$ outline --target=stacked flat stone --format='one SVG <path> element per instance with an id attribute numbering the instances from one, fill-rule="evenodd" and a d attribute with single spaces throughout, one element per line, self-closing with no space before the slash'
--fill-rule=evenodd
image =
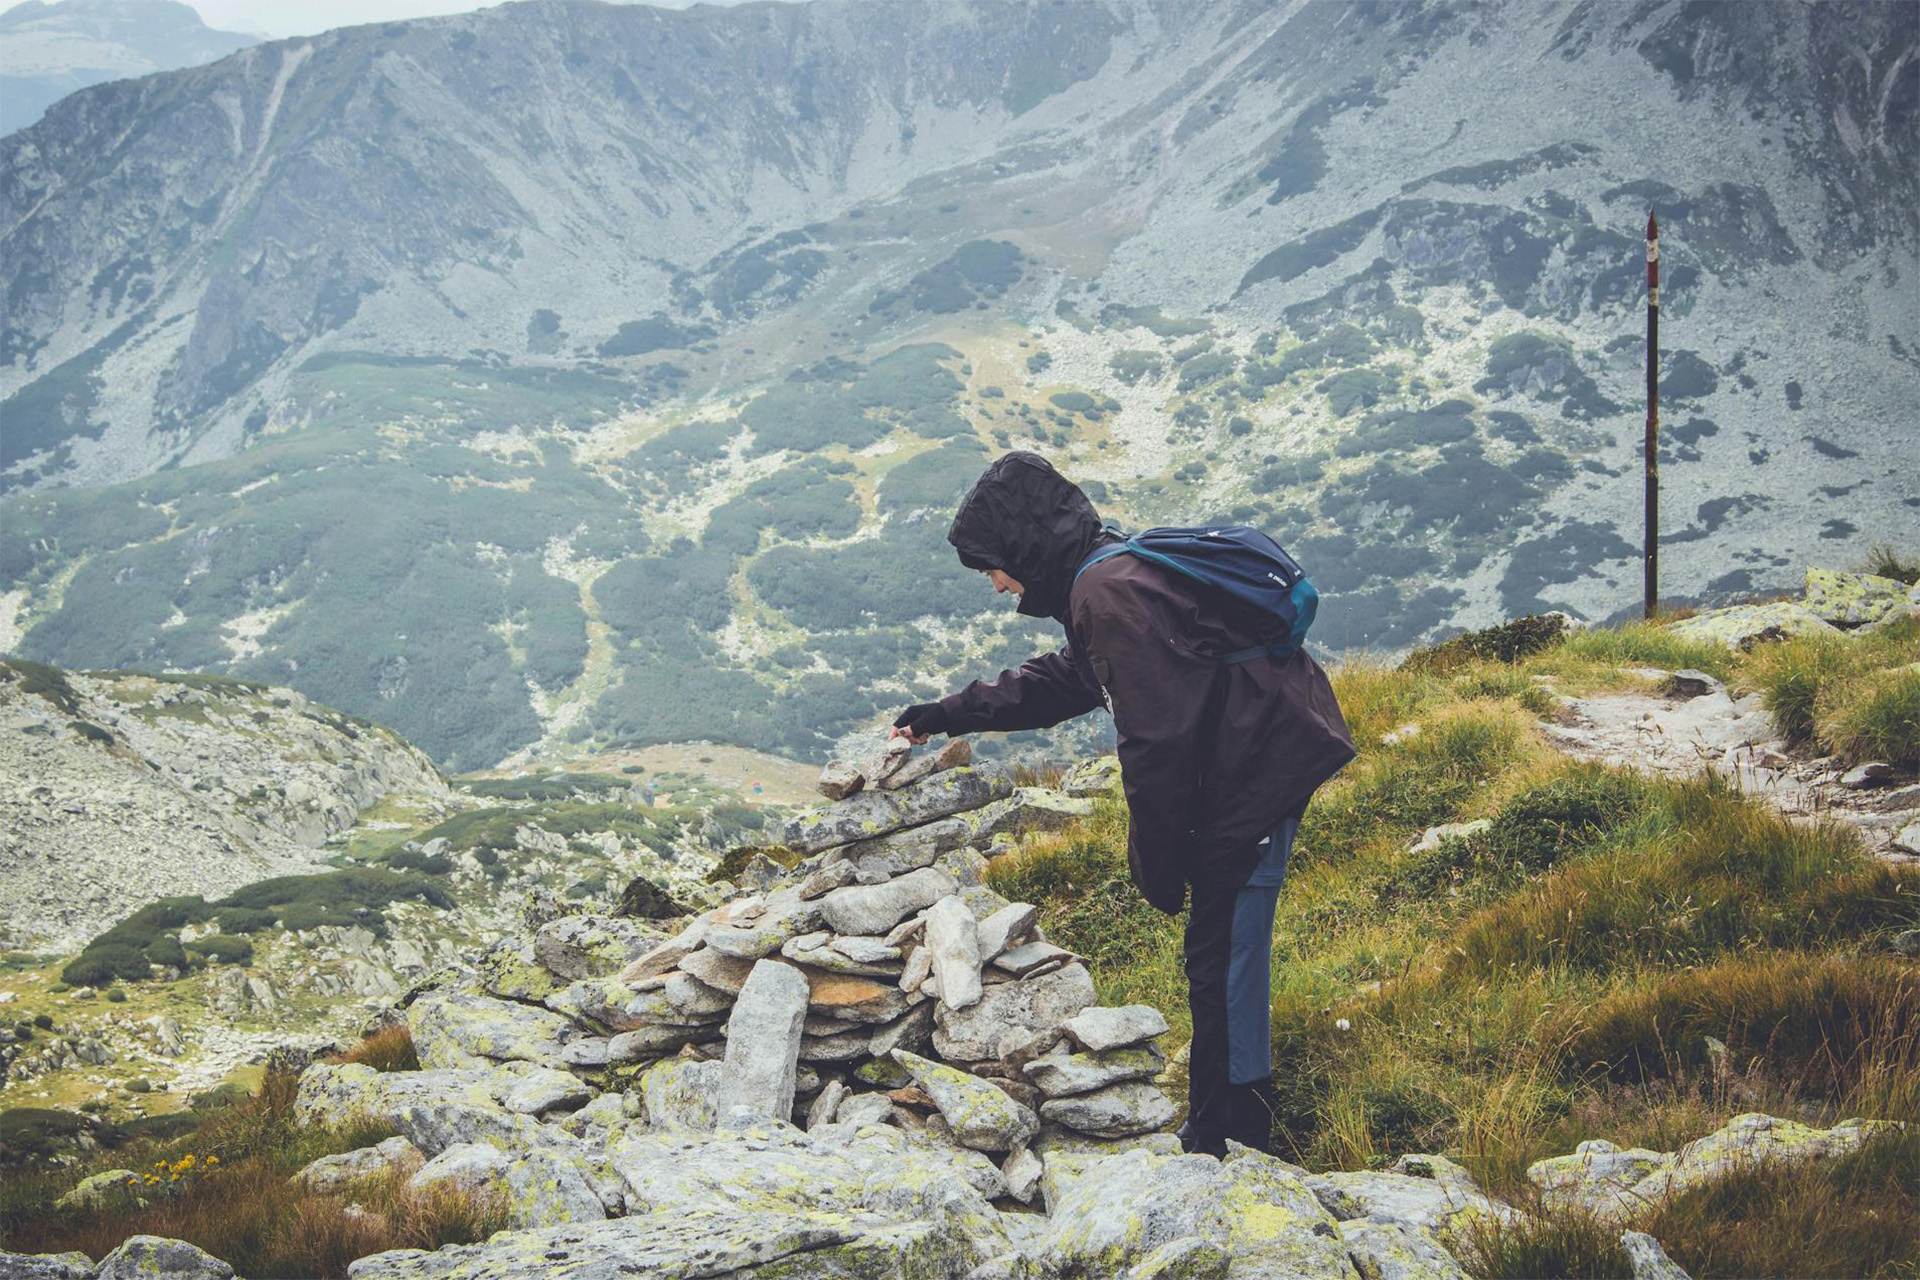
<path id="1" fill-rule="evenodd" d="M 546 1003 L 574 1017 L 589 1033 L 562 1051 L 576 1066 L 668 1064 L 650 1077 L 717 1092 L 693 1111 L 723 1124 L 783 1119 L 810 1128 L 857 1120 L 924 1129 L 976 1150 L 992 1151 L 1037 1178 L 1022 1156 L 1028 1144 L 1050 1132 L 1100 1139 L 1131 1137 L 1165 1128 L 1174 1109 L 1152 1081 L 1165 1063 L 1151 1040 L 1167 1028 L 1152 1010 L 1099 1010 L 1083 959 L 1044 938 L 1034 906 L 1006 901 L 985 885 L 981 842 L 1086 815 L 1092 802 L 1037 788 L 1016 789 L 1000 770 L 969 767 L 962 751 L 911 758 L 896 749 L 861 775 L 891 779 L 928 760 L 937 765 L 906 787 L 863 786 L 837 803 L 794 819 L 781 839 L 804 859 L 782 883 L 704 914 L 631 961 L 616 979 L 579 980 Z M 1070 1030 L 1079 1020 L 1089 1027 L 1124 1027 L 1126 1038 L 1091 1030 L 1092 1048 Z M 821 789 L 843 791 L 847 778 L 830 765 Z"/>

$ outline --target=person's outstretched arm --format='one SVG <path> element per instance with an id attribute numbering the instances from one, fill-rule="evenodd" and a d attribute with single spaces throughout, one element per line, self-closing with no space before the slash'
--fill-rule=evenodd
<path id="1" fill-rule="evenodd" d="M 1017 669 L 1004 671 L 994 680 L 973 682 L 961 690 L 935 702 L 910 706 L 895 723 L 917 739 L 936 733 L 955 735 L 989 731 L 1002 732 L 1050 727 L 1095 709 L 1103 703 L 1099 688 L 1084 678 L 1070 644 L 1059 651 L 1030 659 Z"/>

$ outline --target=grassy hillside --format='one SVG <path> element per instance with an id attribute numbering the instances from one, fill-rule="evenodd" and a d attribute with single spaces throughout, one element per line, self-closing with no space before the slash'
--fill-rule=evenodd
<path id="1" fill-rule="evenodd" d="M 1445 1153 L 1469 1167 L 1495 1194 L 1529 1204 L 1528 1164 L 1595 1137 L 1668 1151 L 1750 1110 L 1829 1124 L 1850 1116 L 1920 1120 L 1920 970 L 1890 947 L 1895 934 L 1920 926 L 1920 871 L 1879 862 L 1840 824 L 1795 823 L 1710 776 L 1662 780 L 1564 758 L 1536 730 L 1565 694 L 1651 684 L 1626 666 L 1701 667 L 1766 695 L 1782 725 L 1846 749 L 1857 742 L 1840 724 L 1872 720 L 1883 759 L 1920 759 L 1920 719 L 1913 711 L 1920 626 L 1912 620 L 1870 638 L 1792 642 L 1740 658 L 1645 626 L 1581 633 L 1512 662 L 1452 651 L 1399 670 L 1348 664 L 1334 680 L 1362 754 L 1316 801 L 1303 824 L 1279 910 L 1272 975 L 1276 1150 L 1312 1168 L 1372 1168 L 1406 1152 Z M 1820 1170 L 1765 1175 L 1680 1198 L 1642 1222 L 1693 1275 L 1911 1275 L 1920 1257 L 1920 1132 Z M 1049 936 L 1090 956 L 1103 1002 L 1155 1004 L 1188 1035 L 1178 921 L 1154 913 L 1126 884 L 1124 805 L 1109 799 L 1086 824 L 1036 838 L 989 870 L 995 889 L 1040 904 Z M 1486 1275 L 1620 1274 L 1617 1237 L 1573 1219 L 1545 1218 L 1489 1242 Z M 1478 835 L 1412 851 L 1424 827 L 1482 818 L 1493 824 Z M 1803 721 L 1800 703 L 1832 708 Z"/>

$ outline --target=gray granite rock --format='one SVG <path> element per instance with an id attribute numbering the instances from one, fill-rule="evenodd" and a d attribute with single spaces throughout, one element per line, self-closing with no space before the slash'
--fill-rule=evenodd
<path id="1" fill-rule="evenodd" d="M 1629 1259 L 1633 1280 L 1690 1280 L 1687 1272 L 1671 1260 L 1658 1240 L 1644 1232 L 1629 1230 L 1622 1233 L 1620 1242 Z"/>
<path id="2" fill-rule="evenodd" d="M 1402 1222 L 1355 1219 L 1339 1223 L 1340 1234 L 1350 1258 L 1362 1280 L 1467 1280 L 1469 1274 L 1431 1231 Z"/>
<path id="3" fill-rule="evenodd" d="M 480 1142 L 453 1143 L 421 1166 L 408 1180 L 408 1189 L 420 1195 L 447 1188 L 470 1194 L 482 1194 L 499 1191 L 511 1160 L 506 1153 L 494 1145 Z"/>
<path id="4" fill-rule="evenodd" d="M 977 927 L 977 944 L 982 963 L 991 962 L 1011 947 L 1021 944 L 1033 933 L 1038 921 L 1038 909 L 1029 904 L 1012 903 L 979 920 Z"/>
<path id="5" fill-rule="evenodd" d="M 232 1266 L 188 1242 L 147 1235 L 135 1235 L 129 1237 L 103 1258 L 93 1274 L 95 1280 L 227 1280 L 235 1274 Z"/>
<path id="6" fill-rule="evenodd" d="M 955 1009 L 943 1004 L 935 1013 L 934 1047 L 939 1056 L 947 1061 L 969 1062 L 984 1061 L 995 1057 L 1002 1037 L 1015 1030 L 1033 1031 L 1056 1030 L 1068 1019 L 1094 1003 L 1096 997 L 1090 975 L 1082 964 L 1071 964 L 1041 976 L 984 987 L 980 1002 L 965 1009 Z"/>
<path id="7" fill-rule="evenodd" d="M 1041 1115 L 1046 1119 L 1096 1137 L 1122 1137 L 1138 1135 L 1165 1128 L 1175 1116 L 1173 1105 L 1157 1087 L 1143 1082 L 1132 1081 L 1110 1085 L 1087 1093 L 1050 1099 L 1041 1105 Z"/>
<path id="8" fill-rule="evenodd" d="M 504 1193 L 512 1223 L 517 1228 L 536 1228 L 562 1224 L 604 1221 L 608 1215 L 601 1199 L 575 1162 L 548 1151 L 533 1151 L 510 1163 L 498 1183 Z"/>
<path id="9" fill-rule="evenodd" d="M 76 1251 L 60 1253 L 23 1254 L 0 1251 L 0 1276 L 12 1280 L 92 1280 L 95 1274 L 95 1264 L 87 1254 Z"/>
<path id="10" fill-rule="evenodd" d="M 1022 1067 L 1022 1073 L 1047 1097 L 1062 1097 L 1086 1093 L 1114 1084 L 1135 1080 L 1152 1080 L 1164 1067 L 1164 1055 L 1153 1045 L 1131 1046 L 1097 1052 L 1069 1053 L 1064 1042 L 1052 1052 L 1032 1059 Z"/>
<path id="11" fill-rule="evenodd" d="M 744 985 L 754 965 L 754 961 L 703 947 L 688 954 L 678 962 L 679 969 L 711 987 L 731 995 L 737 995 Z"/>
<path id="12" fill-rule="evenodd" d="M 903 1050 L 895 1050 L 892 1056 L 934 1102 L 957 1143 L 976 1150 L 1000 1153 L 1023 1147 L 1039 1132 L 1038 1118 L 991 1083 L 956 1068 Z"/>
<path id="13" fill-rule="evenodd" d="M 728 1025 L 727 1049 L 717 1108 L 723 1119 L 742 1107 L 758 1117 L 785 1120 L 792 1114 L 802 1027 L 808 1010 L 809 984 L 805 975 L 794 967 L 771 959 L 758 962 L 735 1003 Z"/>
<path id="14" fill-rule="evenodd" d="M 710 925 L 705 937 L 705 947 L 742 959 L 755 960 L 773 953 L 788 939 L 821 927 L 820 904 L 801 897 L 796 886 L 775 891 L 766 898 L 763 911 L 751 919 L 737 918 Z"/>
<path id="15" fill-rule="evenodd" d="M 500 1100 L 505 1110 L 528 1115 L 538 1115 L 557 1109 L 571 1110 L 585 1104 L 593 1095 L 593 1091 L 577 1077 L 567 1072 L 544 1067 L 536 1067 L 519 1075 L 513 1084 L 503 1092 Z"/>
<path id="16" fill-rule="evenodd" d="M 982 991 L 977 923 L 972 913 L 958 896 L 950 895 L 932 904 L 927 915 L 926 944 L 932 959 L 932 975 L 939 984 L 942 999 L 950 1008 L 963 1009 L 979 1002 Z"/>
<path id="17" fill-rule="evenodd" d="M 1064 1022 L 1061 1028 L 1075 1044 L 1085 1050 L 1096 1052 L 1142 1043 L 1166 1032 L 1168 1025 L 1163 1015 L 1151 1006 L 1133 1005 L 1120 1007 L 1089 1007 Z"/>
<path id="18" fill-rule="evenodd" d="M 1062 778 L 1059 789 L 1070 797 L 1087 799 L 1111 794 L 1120 786 L 1121 770 L 1117 757 L 1109 755 L 1083 762 L 1075 766 Z"/>
<path id="19" fill-rule="evenodd" d="M 938 774 L 900 791 L 865 790 L 827 808 L 810 811 L 789 822 L 782 831 L 779 842 L 805 856 L 975 809 L 1011 794 L 1012 784 L 1002 770 L 979 767 L 962 767 Z"/>
<path id="20" fill-rule="evenodd" d="M 434 992 L 418 997 L 408 1009 L 407 1020 L 420 1061 L 424 1067 L 478 1067 L 502 1061 L 550 1062 L 559 1059 L 561 1046 L 582 1032 L 567 1018 L 555 1012 L 480 995 Z"/>
<path id="21" fill-rule="evenodd" d="M 873 1028 L 867 1041 L 867 1053 L 874 1057 L 884 1057 L 897 1048 L 917 1053 L 930 1052 L 934 1012 L 933 1003 L 922 1003 L 900 1017 Z"/>
<path id="22" fill-rule="evenodd" d="M 817 900 L 821 916 L 836 933 L 854 935 L 885 935 L 904 917 L 931 905 L 957 888 L 952 878 L 929 867 L 913 871 L 883 884 L 851 886 L 834 890 Z"/>
<path id="23" fill-rule="evenodd" d="M 811 871 L 798 887 L 799 896 L 805 900 L 814 900 L 835 889 L 855 883 L 859 878 L 858 869 L 854 863 L 843 858 L 832 858 Z"/>
<path id="24" fill-rule="evenodd" d="M 394 1170 L 424 1163 L 422 1155 L 405 1137 L 393 1137 L 373 1146 L 318 1158 L 294 1174 L 294 1180 L 310 1191 L 323 1194 L 339 1193 L 368 1178 L 386 1174 Z"/>
<path id="25" fill-rule="evenodd" d="M 720 1061 L 685 1058 L 675 1058 L 657 1062 L 642 1072 L 638 1080 L 638 1088 L 647 1122 L 656 1128 L 710 1131 L 714 1128 L 724 1067 Z"/>
<path id="26" fill-rule="evenodd" d="M 600 915 L 587 914 L 562 917 L 539 926 L 533 937 L 534 959 L 557 977 L 568 981 L 616 974 L 666 940 L 661 931 L 633 920 Z"/>
<path id="27" fill-rule="evenodd" d="M 709 926 L 705 917 L 697 917 L 673 936 L 658 944 L 629 963 L 619 976 L 628 982 L 636 982 L 668 971 L 676 967 L 685 956 L 699 948 Z"/>
<path id="28" fill-rule="evenodd" d="M 824 767 L 816 785 L 820 794 L 830 800 L 839 801 L 858 792 L 865 785 L 865 777 L 860 767 L 837 760 L 831 760 Z"/>
<path id="29" fill-rule="evenodd" d="M 1140 1148 L 1112 1155 L 1047 1154 L 1040 1184 L 1048 1214 L 1034 1251 L 1042 1265 L 1064 1275 L 1135 1275 L 1151 1258 L 1162 1276 L 1182 1274 L 1163 1269 L 1169 1253 L 1208 1265 L 1199 1274 L 1219 1275 L 1218 1255 L 1232 1259 L 1232 1275 L 1273 1280 L 1352 1280 L 1357 1275 L 1333 1219 L 1283 1163 L 1235 1146 L 1223 1162 L 1199 1155 L 1161 1155 Z M 1198 1239 L 1215 1251 L 1197 1255 L 1183 1241 Z"/>

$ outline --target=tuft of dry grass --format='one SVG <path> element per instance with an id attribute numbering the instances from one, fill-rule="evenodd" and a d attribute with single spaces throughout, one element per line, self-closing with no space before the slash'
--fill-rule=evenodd
<path id="1" fill-rule="evenodd" d="M 378 1029 L 341 1056 L 343 1062 L 365 1064 L 380 1072 L 417 1071 L 421 1066 L 409 1028 L 405 1023 L 397 1023 Z"/>
<path id="2" fill-rule="evenodd" d="M 135 1233 L 188 1240 L 234 1266 L 240 1275 L 263 1277 L 340 1277 L 354 1258 L 391 1248 L 423 1248 L 481 1240 L 506 1226 L 503 1203 L 445 1188 L 423 1195 L 406 1188 L 407 1170 L 371 1179 L 354 1188 L 354 1200 L 311 1193 L 292 1181 L 291 1175 L 321 1155 L 357 1149 L 392 1135 L 386 1127 L 358 1120 L 335 1126 L 298 1126 L 291 1115 L 298 1078 L 286 1073 L 269 1073 L 259 1094 L 217 1112 L 188 1137 L 162 1148 L 139 1144 L 98 1155 L 86 1169 L 12 1171 L 0 1180 L 0 1249 L 26 1253 L 78 1250 L 98 1259 Z M 142 1168 L 168 1152 L 194 1154 L 193 1173 L 153 1192 L 146 1206 L 70 1212 L 54 1208 L 53 1200 L 86 1174 L 120 1166 Z"/>

